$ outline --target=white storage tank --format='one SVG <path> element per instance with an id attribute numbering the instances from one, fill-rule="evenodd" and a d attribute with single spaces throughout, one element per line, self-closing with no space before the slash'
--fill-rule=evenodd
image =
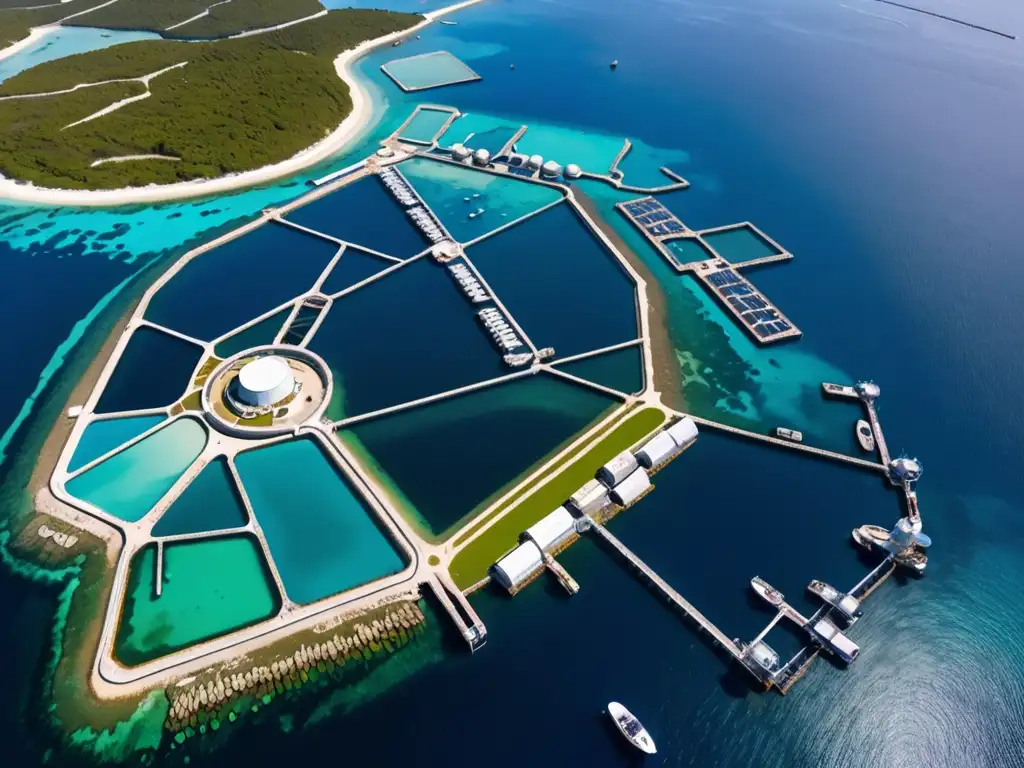
<path id="1" fill-rule="evenodd" d="M 451 150 L 453 158 L 459 161 L 464 161 L 469 158 L 471 154 L 470 150 L 460 143 L 452 144 Z"/>
<path id="2" fill-rule="evenodd" d="M 242 403 L 253 406 L 267 406 L 279 402 L 292 393 L 295 385 L 293 375 L 287 362 L 279 356 L 265 356 L 245 364 L 239 372 L 237 379 L 237 397 Z"/>
<path id="3" fill-rule="evenodd" d="M 562 166 L 553 160 L 549 160 L 542 165 L 542 174 L 547 177 L 556 177 L 562 174 Z"/>
<path id="4" fill-rule="evenodd" d="M 619 454 L 602 467 L 598 472 L 598 477 L 604 484 L 610 488 L 618 484 L 638 468 L 638 463 L 637 458 L 628 450 Z"/>
<path id="5" fill-rule="evenodd" d="M 639 464 L 644 468 L 649 469 L 660 464 L 668 459 L 680 449 L 671 436 L 663 430 L 642 446 L 636 455 Z"/>
<path id="6" fill-rule="evenodd" d="M 688 417 L 683 417 L 682 419 L 671 426 L 666 431 L 680 448 L 685 448 L 692 444 L 696 439 L 698 435 L 698 430 L 696 424 Z"/>
<path id="7" fill-rule="evenodd" d="M 499 560 L 492 568 L 493 577 L 509 591 L 515 591 L 531 579 L 543 566 L 540 548 L 532 541 L 526 541 Z"/>
<path id="8" fill-rule="evenodd" d="M 532 540 L 542 551 L 549 551 L 558 547 L 575 533 L 575 522 L 573 516 L 565 507 L 561 506 L 532 526 L 524 534 L 525 539 Z"/>
<path id="9" fill-rule="evenodd" d="M 473 154 L 473 161 L 476 165 L 485 166 L 489 164 L 490 160 L 490 155 L 489 151 L 483 148 L 479 148 Z"/>
<path id="10" fill-rule="evenodd" d="M 532 171 L 536 171 L 540 170 L 544 162 L 543 157 L 535 154 L 529 157 L 526 164 L 528 169 Z"/>
<path id="11" fill-rule="evenodd" d="M 641 496 L 651 485 L 650 479 L 646 471 L 642 469 L 637 469 L 611 490 L 611 497 L 613 501 L 621 506 L 626 506 Z"/>
<path id="12" fill-rule="evenodd" d="M 564 167 L 563 174 L 566 179 L 574 180 L 580 178 L 582 174 L 582 169 L 578 164 L 570 163 Z"/>

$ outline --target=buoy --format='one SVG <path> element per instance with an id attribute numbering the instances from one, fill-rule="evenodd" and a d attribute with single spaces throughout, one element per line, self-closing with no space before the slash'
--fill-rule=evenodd
<path id="1" fill-rule="evenodd" d="M 618 65 L 618 61 L 617 59 L 612 61 L 610 65 L 611 69 L 616 69 Z"/>

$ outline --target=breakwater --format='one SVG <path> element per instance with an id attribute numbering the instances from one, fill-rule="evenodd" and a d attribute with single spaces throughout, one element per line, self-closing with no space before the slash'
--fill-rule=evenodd
<path id="1" fill-rule="evenodd" d="M 198 733 L 219 729 L 224 722 L 233 722 L 248 709 L 255 711 L 275 698 L 307 685 L 342 679 L 346 665 L 368 665 L 401 649 L 423 632 L 426 617 L 416 601 L 389 604 L 383 611 L 343 618 L 328 638 L 309 644 L 302 643 L 290 653 L 282 653 L 269 662 L 248 664 L 248 658 L 210 670 L 168 687 L 166 694 L 170 704 L 165 727 L 175 734 L 175 742 L 181 743 Z"/>

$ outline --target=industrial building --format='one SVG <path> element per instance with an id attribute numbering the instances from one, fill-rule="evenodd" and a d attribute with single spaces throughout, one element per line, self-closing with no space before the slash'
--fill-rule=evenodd
<path id="1" fill-rule="evenodd" d="M 611 489 L 624 480 L 639 467 L 637 459 L 629 450 L 621 452 L 598 470 L 598 479 Z"/>
<path id="2" fill-rule="evenodd" d="M 235 396 L 243 404 L 256 407 L 272 405 L 282 400 L 295 390 L 295 380 L 289 365 L 283 358 L 275 356 L 264 356 L 245 364 L 239 371 Z"/>
<path id="3" fill-rule="evenodd" d="M 561 506 L 532 526 L 522 535 L 522 539 L 533 541 L 543 552 L 550 552 L 559 548 L 576 534 L 575 520 L 571 514 L 565 506 Z"/>
<path id="4" fill-rule="evenodd" d="M 659 465 L 668 460 L 681 449 L 668 433 L 662 430 L 641 447 L 635 455 L 640 465 L 646 469 L 650 469 Z"/>
<path id="5" fill-rule="evenodd" d="M 498 561 L 492 568 L 493 577 L 510 592 L 514 593 L 531 581 L 543 568 L 543 559 L 541 550 L 534 541 L 528 539 Z"/>
<path id="6" fill-rule="evenodd" d="M 645 469 L 638 468 L 611 489 L 611 499 L 620 506 L 626 506 L 636 500 L 651 487 L 650 479 Z"/>
<path id="7" fill-rule="evenodd" d="M 596 479 L 592 479 L 579 488 L 570 498 L 571 505 L 582 514 L 590 513 L 601 509 L 608 505 L 609 501 L 608 490 L 606 486 Z"/>
<path id="8" fill-rule="evenodd" d="M 692 444 L 698 437 L 698 430 L 696 424 L 688 417 L 683 417 L 682 419 L 671 426 L 666 431 L 672 438 L 680 448 L 685 448 Z"/>

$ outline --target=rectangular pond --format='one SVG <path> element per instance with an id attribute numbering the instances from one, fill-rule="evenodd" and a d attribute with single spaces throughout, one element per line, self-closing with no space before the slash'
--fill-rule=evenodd
<path id="1" fill-rule="evenodd" d="M 247 514 L 225 458 L 219 457 L 206 466 L 162 514 L 152 530 L 153 537 L 186 535 L 238 528 L 247 525 Z"/>
<path id="2" fill-rule="evenodd" d="M 400 138 L 413 141 L 432 143 L 452 114 L 450 111 L 433 109 L 424 107 L 416 111 L 400 133 Z"/>
<path id="3" fill-rule="evenodd" d="M 110 378 L 106 384 L 95 408 L 96 413 L 107 413 L 165 407 L 169 406 L 182 397 L 189 388 L 193 374 L 203 354 L 203 348 L 180 338 L 146 326 L 135 329 Z"/>
<path id="4" fill-rule="evenodd" d="M 276 222 L 270 222 L 192 259 L 154 295 L 145 314 L 148 320 L 201 340 L 210 341 L 287 301 L 309 291 L 338 250 L 338 245 Z"/>
<path id="5" fill-rule="evenodd" d="M 720 255 L 730 262 L 737 262 L 767 257 L 783 252 L 763 237 L 753 228 L 746 224 L 739 224 L 732 228 L 711 232 L 701 233 L 702 239 Z"/>
<path id="6" fill-rule="evenodd" d="M 398 572 L 406 566 L 406 560 L 376 516 L 314 438 L 302 438 L 239 454 L 234 461 L 289 598 L 300 604 L 311 603 Z"/>
<path id="7" fill-rule="evenodd" d="M 67 471 L 74 472 L 94 460 L 143 433 L 160 423 L 165 417 L 161 415 L 152 415 L 99 420 L 89 424 L 83 432 L 68 464 Z"/>
<path id="8" fill-rule="evenodd" d="M 558 189 L 513 178 L 484 172 L 460 165 L 417 157 L 399 164 L 399 169 L 458 242 L 465 243 L 561 199 L 563 195 Z"/>
<path id="9" fill-rule="evenodd" d="M 339 437 L 359 455 L 362 461 L 402 505 L 409 521 L 425 539 L 443 541 L 466 521 L 546 459 L 619 404 L 619 400 L 547 374 L 540 374 L 465 395 L 361 423 L 339 433 Z"/>
<path id="10" fill-rule="evenodd" d="M 274 616 L 279 611 L 280 599 L 257 542 L 249 535 L 167 544 L 164 548 L 163 580 L 160 597 L 156 596 L 156 545 L 150 544 L 136 554 L 131 563 L 123 609 L 115 641 L 114 656 L 127 666 L 135 666 L 243 628 Z"/>
<path id="11" fill-rule="evenodd" d="M 456 143 L 462 143 L 474 149 L 482 148 L 488 150 L 492 156 L 496 156 L 508 141 L 512 139 L 521 127 L 521 123 L 515 120 L 511 120 L 479 113 L 460 115 L 438 141 L 440 146 L 448 147 Z"/>
<path id="12" fill-rule="evenodd" d="M 406 402 L 503 375 L 509 372 L 455 282 L 431 259 L 423 258 L 336 300 L 307 347 L 327 360 L 334 377 L 334 392 L 326 416 L 335 420 Z"/>
<path id="13" fill-rule="evenodd" d="M 64 485 L 69 494 L 92 504 L 113 516 L 129 522 L 137 522 L 161 499 L 204 449 L 207 439 L 206 428 L 194 418 L 180 418 L 69 480 Z"/>
<path id="14" fill-rule="evenodd" d="M 381 70 L 391 78 L 402 90 L 407 92 L 423 90 L 479 80 L 480 76 L 458 58 L 446 51 L 438 51 L 390 61 L 381 66 Z"/>
<path id="15" fill-rule="evenodd" d="M 568 205 L 561 205 L 469 248 L 467 254 L 502 302 L 538 348 L 553 346 L 558 356 L 569 356 L 618 344 L 638 337 L 635 288 L 629 276 Z"/>

